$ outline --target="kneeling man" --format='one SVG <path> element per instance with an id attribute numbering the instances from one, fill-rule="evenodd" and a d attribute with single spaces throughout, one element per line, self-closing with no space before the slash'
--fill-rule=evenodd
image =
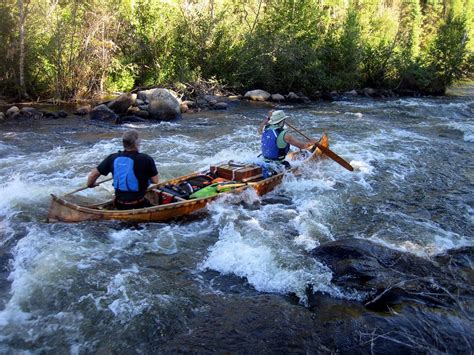
<path id="1" fill-rule="evenodd" d="M 117 209 L 123 210 L 150 207 L 151 205 L 145 197 L 145 194 L 150 183 L 157 184 L 159 180 L 158 173 L 154 160 L 149 155 L 139 152 L 140 142 L 137 130 L 129 130 L 122 135 L 124 150 L 110 155 L 88 174 L 87 186 L 91 188 L 94 187 L 97 180 L 100 175 L 104 175 L 113 174 L 113 182 L 115 190 L 115 202 Z"/>

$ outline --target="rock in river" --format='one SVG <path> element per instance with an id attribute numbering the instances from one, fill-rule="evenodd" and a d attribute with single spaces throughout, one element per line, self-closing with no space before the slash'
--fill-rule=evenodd
<path id="1" fill-rule="evenodd" d="M 90 111 L 89 115 L 91 120 L 108 121 L 112 121 L 117 122 L 119 116 L 104 104 L 102 104 L 95 107 Z"/>
<path id="2" fill-rule="evenodd" d="M 365 296 L 363 301 L 366 307 L 378 310 L 387 310 L 397 304 L 408 302 L 413 302 L 431 307 L 455 308 L 458 304 L 458 300 L 453 295 L 470 297 L 474 295 L 465 274 L 453 271 L 456 264 L 450 264 L 450 268 L 438 263 L 412 254 L 391 249 L 381 245 L 362 239 L 345 239 L 325 244 L 313 250 L 311 255 L 329 267 L 333 273 L 333 283 L 347 290 L 355 290 Z M 473 260 L 471 248 L 463 252 L 464 258 L 470 258 L 472 264 Z M 439 256 L 437 260 L 444 260 L 448 257 Z M 460 259 L 459 252 L 455 256 Z"/>
<path id="3" fill-rule="evenodd" d="M 123 94 L 117 98 L 109 102 L 107 105 L 111 110 L 118 114 L 123 114 L 127 113 L 128 108 L 134 104 L 136 95 L 134 94 L 126 93 L 128 94 Z"/>
<path id="4" fill-rule="evenodd" d="M 330 268 L 333 273 L 332 282 L 346 294 L 355 293 L 362 297 L 362 302 L 348 307 L 348 303 L 335 300 L 320 292 L 313 293 L 311 289 L 308 290 L 308 305 L 317 314 L 319 319 L 314 330 L 322 335 L 322 341 L 328 344 L 337 343 L 336 348 L 354 353 L 470 353 L 474 342 L 472 328 L 474 293 L 472 281 L 474 260 L 474 248 L 468 247 L 447 252 L 429 259 L 422 258 L 412 254 L 391 249 L 363 239 L 344 239 L 322 245 L 311 252 L 312 256 Z"/>
<path id="5" fill-rule="evenodd" d="M 266 91 L 262 90 L 253 90 L 245 93 L 244 98 L 254 101 L 267 101 L 271 96 L 271 94 Z"/>
<path id="6" fill-rule="evenodd" d="M 150 114 L 150 118 L 160 120 L 170 120 L 180 118 L 181 116 L 180 104 L 178 100 L 169 90 L 165 89 L 158 88 L 154 89 L 143 91 L 138 92 L 138 98 L 144 101 L 148 101 L 148 111 Z"/>

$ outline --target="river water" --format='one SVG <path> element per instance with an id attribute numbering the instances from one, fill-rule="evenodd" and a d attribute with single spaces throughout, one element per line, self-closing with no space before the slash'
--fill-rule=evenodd
<path id="1" fill-rule="evenodd" d="M 120 353 L 187 352 L 315 352 L 317 340 L 308 326 L 318 318 L 318 309 L 306 308 L 306 287 L 311 284 L 314 290 L 346 303 L 356 302 L 362 296 L 353 291 L 340 289 L 331 283 L 331 271 L 307 253 L 321 244 L 344 238 L 362 238 L 426 258 L 449 249 L 474 244 L 474 88 L 470 87 L 452 96 L 436 98 L 408 98 L 382 99 L 348 98 L 343 101 L 279 107 L 290 114 L 292 123 L 308 135 L 318 137 L 327 130 L 331 149 L 351 163 L 356 169 L 351 173 L 330 160 L 301 166 L 299 176 L 288 176 L 279 188 L 260 199 L 252 193 L 220 199 L 210 205 L 207 210 L 173 222 L 135 225 L 116 222 L 91 222 L 75 224 L 45 223 L 51 193 L 62 194 L 84 185 L 87 173 L 109 154 L 121 148 L 121 133 L 132 127 L 140 131 L 143 151 L 155 158 L 162 180 L 202 169 L 221 161 L 256 161 L 259 150 L 258 124 L 271 107 L 267 105 L 242 103 L 231 106 L 227 112 L 204 112 L 186 115 L 180 121 L 117 126 L 91 123 L 87 118 L 71 117 L 59 120 L 3 122 L 0 129 L 0 352 L 65 353 L 115 352 Z M 105 199 L 113 191 L 110 184 L 83 193 Z"/>

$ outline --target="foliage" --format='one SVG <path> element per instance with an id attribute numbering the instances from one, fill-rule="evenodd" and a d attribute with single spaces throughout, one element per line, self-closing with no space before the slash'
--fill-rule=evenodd
<path id="1" fill-rule="evenodd" d="M 368 86 L 380 88 L 410 89 L 432 94 L 442 94 L 448 86 L 473 74 L 474 0 L 395 0 L 380 2 L 369 0 L 219 0 L 82 0 L 47 1 L 43 0 L 1 0 L 0 5 L 0 93 L 13 96 L 20 92 L 19 72 L 24 72 L 26 91 L 33 97 L 46 96 L 69 100 L 104 94 L 114 91 L 128 91 L 135 87 L 162 86 L 179 83 L 202 82 L 212 79 L 238 90 L 261 88 L 273 92 L 303 91 L 310 96 L 321 90 L 344 90 Z M 24 50 L 20 50 L 21 6 L 27 10 L 23 23 Z"/>
<path id="2" fill-rule="evenodd" d="M 14 91 L 16 76 L 15 78 L 14 64 L 13 47 L 16 46 L 16 38 L 14 30 L 15 26 L 15 20 L 14 16 L 15 4 L 13 1 L 0 1 L 0 53 L 2 54 L 0 57 L 0 94 L 12 95 Z"/>
<path id="3" fill-rule="evenodd" d="M 428 58 L 430 67 L 433 72 L 433 81 L 429 89 L 434 93 L 444 93 L 444 89 L 455 81 L 463 78 L 467 72 L 472 59 L 473 54 L 466 51 L 467 43 L 467 39 L 466 18 L 461 14 L 455 16 L 454 11 L 450 11 L 446 20 L 438 30 L 438 34 L 433 44 L 428 53 Z"/>

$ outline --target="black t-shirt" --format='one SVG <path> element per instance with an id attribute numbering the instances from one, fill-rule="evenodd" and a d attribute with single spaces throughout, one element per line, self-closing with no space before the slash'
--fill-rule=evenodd
<path id="1" fill-rule="evenodd" d="M 139 187 L 139 192 L 131 191 L 123 191 L 116 189 L 115 194 L 118 200 L 125 201 L 131 201 L 143 198 L 149 185 L 149 181 L 151 177 L 158 175 L 158 172 L 153 158 L 146 154 L 135 151 L 120 151 L 117 153 L 111 154 L 98 165 L 97 169 L 101 175 L 107 175 L 110 173 L 114 174 L 114 160 L 119 156 L 126 156 L 132 158 L 134 161 L 134 173 L 138 181 Z"/>

